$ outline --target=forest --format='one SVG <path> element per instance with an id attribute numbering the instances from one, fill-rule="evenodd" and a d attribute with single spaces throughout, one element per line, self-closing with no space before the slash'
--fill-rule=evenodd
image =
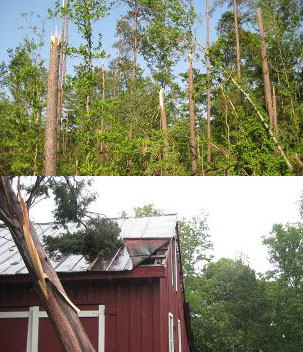
<path id="1" fill-rule="evenodd" d="M 42 31 L 42 23 L 32 27 L 33 33 L 25 37 L 18 46 L 8 49 L 8 59 L 0 65 L 0 175 L 6 175 L 223 175 L 302 175 L 303 171 L 303 80 L 303 6 L 301 0 L 205 0 L 206 13 L 202 13 L 194 0 L 119 0 L 111 1 L 89 0 L 55 0 L 47 15 L 48 20 L 56 18 L 63 24 L 59 34 L 50 37 Z M 116 22 L 116 41 L 112 44 L 115 54 L 110 56 L 105 50 L 106 33 L 96 33 L 95 25 L 110 16 L 117 7 L 123 9 L 123 14 Z M 216 37 L 211 38 L 210 18 L 220 12 L 216 27 Z M 76 44 L 68 37 L 72 27 L 82 42 Z M 41 47 L 50 45 L 50 56 L 46 58 L 41 55 Z M 206 38 L 206 44 L 198 38 Z"/>

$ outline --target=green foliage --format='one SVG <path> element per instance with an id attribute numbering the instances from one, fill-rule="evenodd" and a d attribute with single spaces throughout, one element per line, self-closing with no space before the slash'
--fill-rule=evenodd
<path id="1" fill-rule="evenodd" d="M 51 179 L 50 184 L 54 197 L 55 205 L 55 210 L 53 211 L 53 215 L 56 223 L 65 227 L 66 227 L 68 223 L 81 223 L 83 219 L 87 214 L 88 210 L 88 206 L 96 199 L 96 193 L 89 191 L 92 181 L 91 179 L 77 179 L 73 177 L 66 177 L 59 179 Z"/>
<path id="2" fill-rule="evenodd" d="M 263 325 L 266 320 L 267 298 L 266 300 L 264 284 L 257 279 L 254 271 L 240 260 L 236 261 L 224 258 L 209 264 L 203 269 L 202 275 L 189 281 L 187 285 L 187 297 L 191 306 L 193 319 L 193 323 L 195 338 L 195 349 L 207 351 L 256 351 L 262 349 Z"/>
<path id="3" fill-rule="evenodd" d="M 160 210 L 155 208 L 154 204 L 147 204 L 142 207 L 136 207 L 134 208 L 135 216 L 138 217 L 150 216 L 159 215 L 163 214 L 163 211 Z"/>
<path id="4" fill-rule="evenodd" d="M 263 242 L 268 248 L 271 261 L 276 268 L 276 277 L 280 279 L 285 283 L 294 287 L 302 286 L 303 280 L 303 249 L 302 245 L 303 241 L 303 226 L 300 222 L 296 224 L 286 224 L 285 226 L 281 224 L 275 224 L 270 235 L 263 240 Z"/>
<path id="5" fill-rule="evenodd" d="M 202 214 L 200 216 L 194 217 L 190 220 L 184 219 L 180 221 L 178 227 L 180 239 L 182 254 L 182 261 L 185 278 L 186 281 L 188 277 L 197 275 L 201 270 L 202 265 L 211 260 L 210 250 L 213 248 L 208 231 L 207 219 L 206 215 Z"/>
<path id="6" fill-rule="evenodd" d="M 188 65 L 188 53 L 192 51 L 194 59 L 194 90 L 198 175 L 302 175 L 302 168 L 296 160 L 296 154 L 303 160 L 303 127 L 302 15 L 302 3 L 297 0 L 279 0 L 269 1 L 237 0 L 239 11 L 238 17 L 241 58 L 241 80 L 236 77 L 236 49 L 233 1 L 221 0 L 212 3 L 216 6 L 227 5 L 229 11 L 223 12 L 217 24 L 217 39 L 210 45 L 211 77 L 211 99 L 212 163 L 207 163 L 206 112 L 206 96 L 205 53 L 195 41 L 196 34 L 201 32 L 200 19 L 191 0 L 125 0 L 111 2 L 92 0 L 68 0 L 66 9 L 61 7 L 61 1 L 57 0 L 53 10 L 48 11 L 51 17 L 67 15 L 82 41 L 77 47 L 70 40 L 67 52 L 70 56 L 68 66 L 76 56 L 76 60 L 65 81 L 58 173 L 68 175 L 191 175 L 189 140 L 188 71 L 179 74 L 180 68 Z M 0 93 L 0 147 L 3 152 L 0 156 L 0 170 L 2 174 L 43 174 L 43 165 L 47 69 L 39 54 L 43 41 L 34 26 L 34 39 L 26 38 L 17 48 L 9 50 L 9 62 L 0 64 L 0 83 L 3 89 Z M 239 84 L 250 97 L 268 124 L 269 120 L 266 110 L 260 53 L 260 40 L 256 18 L 256 5 L 261 6 L 262 10 L 271 82 L 277 97 L 278 129 L 274 135 L 294 168 L 293 172 L 289 170 L 278 152 L 272 138 L 251 105 L 230 79 L 237 79 Z M 113 5 L 122 7 L 126 13 L 118 19 L 116 28 L 117 42 L 113 44 L 118 54 L 110 58 L 105 53 L 100 34 L 95 32 L 95 24 L 111 13 Z M 160 123 L 159 98 L 159 86 L 165 87 L 165 104 L 167 117 L 168 147 L 168 158 L 164 161 L 163 154 L 164 141 Z M 135 76 L 133 79 L 135 36 L 137 40 L 138 57 Z"/>
<path id="7" fill-rule="evenodd" d="M 114 254 L 123 244 L 122 240 L 118 237 L 121 231 L 117 223 L 108 219 L 102 218 L 88 220 L 85 224 L 85 228 L 72 233 L 69 232 L 63 233 L 56 237 L 50 236 L 43 236 L 43 242 L 48 253 L 53 256 L 58 254 L 58 250 L 63 255 L 68 255 L 73 254 L 86 256 L 88 260 L 93 261 L 98 255 L 102 257 L 103 256 Z"/>

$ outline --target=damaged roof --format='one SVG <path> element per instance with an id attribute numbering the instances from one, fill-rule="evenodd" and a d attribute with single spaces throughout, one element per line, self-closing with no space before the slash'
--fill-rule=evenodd
<path id="1" fill-rule="evenodd" d="M 57 272 L 109 271 L 107 272 L 120 271 L 129 271 L 138 266 L 150 266 L 165 265 L 168 246 L 171 238 L 175 235 L 177 219 L 176 214 L 166 215 L 132 218 L 113 218 L 112 220 L 117 222 L 121 230 L 120 236 L 123 240 L 124 245 L 115 254 L 105 257 L 97 256 L 93 262 L 88 262 L 83 255 L 73 255 L 63 256 L 59 253 L 51 261 Z M 5 275 L 24 274 L 28 272 L 8 229 L 0 228 L 0 275 Z M 38 235 L 41 241 L 43 235 L 57 236 L 63 231 L 60 229 L 54 229 L 54 223 L 52 223 L 34 225 Z M 73 231 L 76 226 L 71 226 L 68 230 Z"/>

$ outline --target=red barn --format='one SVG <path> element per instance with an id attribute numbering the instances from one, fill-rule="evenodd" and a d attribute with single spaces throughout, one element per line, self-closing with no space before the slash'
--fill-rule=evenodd
<path id="1" fill-rule="evenodd" d="M 102 352 L 192 352 L 188 310 L 184 300 L 183 285 L 176 215 L 163 215 L 150 217 L 113 219 L 119 223 L 124 244 L 113 256 L 105 258 L 98 257 L 92 262 L 88 262 L 82 255 L 72 255 L 65 257 L 59 256 L 53 260 L 53 264 L 70 298 L 80 309 L 79 316 L 96 350 Z M 52 352 L 63 351 L 55 335 L 39 298 L 34 289 L 25 266 L 8 230 L 0 229 L 0 352 L 39 351 Z M 56 236 L 61 230 L 53 228 L 53 224 L 36 224 L 36 229 L 40 238 L 43 234 Z"/>

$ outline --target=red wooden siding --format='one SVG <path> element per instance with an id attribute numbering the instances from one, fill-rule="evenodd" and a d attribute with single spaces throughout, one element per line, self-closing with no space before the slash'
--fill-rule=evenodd
<path id="1" fill-rule="evenodd" d="M 84 286 L 79 282 L 69 282 L 64 284 L 70 298 L 82 310 L 98 310 L 98 305 L 105 305 L 105 352 L 146 352 L 159 351 L 159 279 L 106 280 L 94 281 Z M 27 310 L 31 306 L 40 305 L 38 296 L 29 289 L 25 289 L 19 285 L 14 285 L 1 292 L 0 301 L 0 311 Z M 50 325 L 47 319 L 39 318 L 39 351 L 50 351 L 54 352 L 62 350 L 53 332 L 49 333 Z M 25 345 L 6 345 L 3 351 L 25 351 L 27 331 L 27 319 L 0 319 L 0 333 L 4 336 L 8 336 L 3 327 L 9 323 L 14 327 L 11 331 L 16 331 L 15 327 L 21 324 L 20 329 L 24 337 Z M 97 326 L 97 319 L 91 318 L 81 318 L 92 342 L 97 347 L 98 335 Z M 39 310 L 43 310 L 42 305 Z"/>
<path id="2" fill-rule="evenodd" d="M 183 303 L 183 297 L 180 274 L 179 261 L 177 261 L 177 291 L 173 288 L 172 281 L 172 244 L 170 246 L 167 258 L 167 276 L 160 281 L 161 311 L 161 342 L 160 351 L 169 351 L 168 340 L 168 314 L 169 312 L 173 314 L 175 334 L 174 338 L 175 340 L 175 352 L 179 352 L 178 329 L 178 318 L 181 323 L 181 332 L 182 348 L 182 352 L 188 352 L 190 351 L 186 329 L 184 316 Z"/>

